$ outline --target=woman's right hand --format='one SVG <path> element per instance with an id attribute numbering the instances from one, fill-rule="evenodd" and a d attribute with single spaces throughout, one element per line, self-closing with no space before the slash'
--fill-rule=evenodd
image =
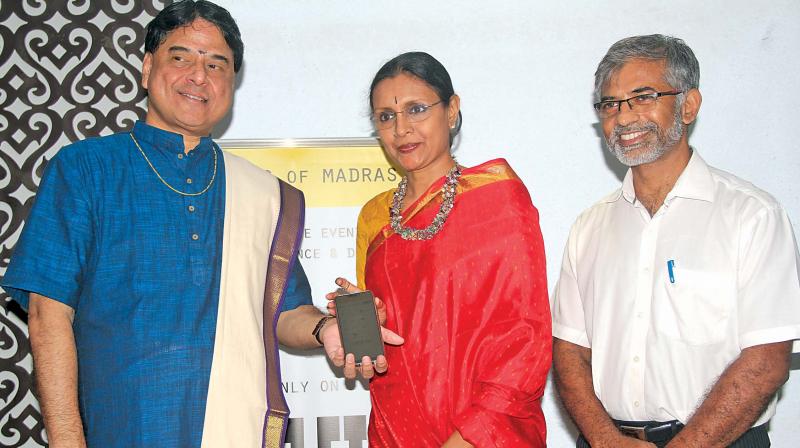
<path id="1" fill-rule="evenodd" d="M 334 300 L 338 295 L 345 294 L 351 294 L 364 291 L 346 279 L 340 277 L 335 280 L 335 283 L 340 287 L 335 291 L 330 292 L 326 294 L 326 299 L 328 300 L 327 309 L 329 314 L 336 315 L 335 303 Z M 374 301 L 380 325 L 384 325 L 386 320 L 386 307 L 382 300 L 377 297 L 374 297 Z M 389 340 L 388 342 L 384 336 L 384 342 L 392 344 Z M 392 345 L 398 345 L 403 342 L 399 342 Z"/>

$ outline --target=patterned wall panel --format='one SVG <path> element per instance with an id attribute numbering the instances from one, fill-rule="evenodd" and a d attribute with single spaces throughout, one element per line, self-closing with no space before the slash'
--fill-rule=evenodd
<path id="1" fill-rule="evenodd" d="M 4 274 L 30 208 L 45 165 L 62 146 L 75 140 L 127 130 L 146 112 L 144 94 L 139 84 L 145 25 L 170 0 L 0 0 L 0 277 Z M 0 447 L 44 446 L 46 439 L 41 415 L 33 391 L 32 366 L 25 314 L 0 288 Z"/>

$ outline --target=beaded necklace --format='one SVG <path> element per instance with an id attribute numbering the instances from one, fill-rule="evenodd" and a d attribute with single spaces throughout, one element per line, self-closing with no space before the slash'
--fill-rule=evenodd
<path id="1" fill-rule="evenodd" d="M 408 177 L 404 176 L 401 180 L 393 196 L 393 201 L 390 211 L 390 223 L 393 230 L 402 238 L 406 240 L 428 240 L 441 230 L 449 214 L 452 210 L 457 187 L 458 179 L 461 175 L 461 169 L 457 165 L 448 171 L 446 178 L 441 190 L 442 200 L 440 207 L 431 224 L 425 228 L 419 229 L 402 226 L 401 204 L 407 193 Z"/>

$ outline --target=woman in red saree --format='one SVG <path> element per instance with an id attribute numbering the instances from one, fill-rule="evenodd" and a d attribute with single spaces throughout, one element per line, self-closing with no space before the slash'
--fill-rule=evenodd
<path id="1" fill-rule="evenodd" d="M 374 122 L 387 155 L 406 175 L 399 187 L 376 196 L 364 206 L 359 216 L 357 239 L 358 284 L 382 299 L 386 317 L 385 327 L 401 335 L 406 341 L 400 346 L 386 346 L 387 372 L 375 376 L 370 383 L 372 408 L 369 427 L 370 447 L 420 447 L 457 446 L 502 447 L 545 446 L 545 423 L 540 404 L 551 359 L 551 328 L 547 292 L 544 250 L 536 211 L 525 186 L 506 162 L 499 158 L 468 169 L 457 165 L 449 150 L 460 123 L 459 99 L 443 66 L 427 53 L 406 53 L 388 62 L 376 75 L 370 94 Z"/>

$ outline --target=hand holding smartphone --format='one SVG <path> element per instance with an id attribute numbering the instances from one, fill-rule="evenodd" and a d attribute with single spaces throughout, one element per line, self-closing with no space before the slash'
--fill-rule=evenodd
<path id="1" fill-rule="evenodd" d="M 378 356 L 384 354 L 383 344 L 379 322 L 374 302 L 374 297 L 371 291 L 364 291 L 355 293 L 336 296 L 334 300 L 336 308 L 337 322 L 343 347 L 345 354 L 354 353 L 356 365 L 360 366 L 362 357 L 369 356 L 374 364 Z"/>

